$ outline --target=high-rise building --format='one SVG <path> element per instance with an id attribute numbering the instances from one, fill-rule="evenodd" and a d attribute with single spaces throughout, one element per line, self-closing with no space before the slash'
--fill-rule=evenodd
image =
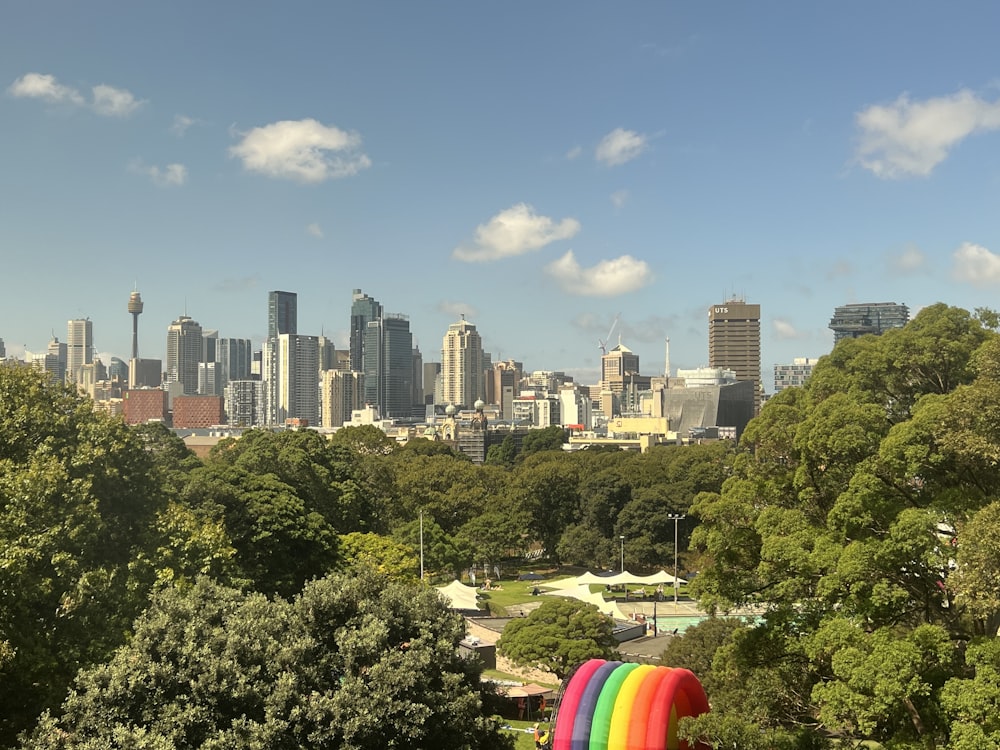
<path id="1" fill-rule="evenodd" d="M 857 338 L 867 334 L 880 335 L 891 328 L 903 328 L 909 321 L 909 311 L 907 305 L 891 302 L 867 303 L 852 304 L 836 307 L 828 327 L 834 332 L 834 343 L 846 338 Z"/>
<path id="2" fill-rule="evenodd" d="M 166 349 L 166 383 L 178 382 L 182 386 L 182 395 L 193 395 L 198 394 L 199 364 L 202 360 L 203 348 L 202 327 L 190 317 L 182 315 L 168 326 Z"/>
<path id="3" fill-rule="evenodd" d="M 709 367 L 730 369 L 735 371 L 738 381 L 754 381 L 754 415 L 759 412 L 761 400 L 761 371 L 760 304 L 747 304 L 745 299 L 735 297 L 709 308 Z"/>
<path id="4" fill-rule="evenodd" d="M 268 338 L 273 339 L 282 334 L 297 334 L 297 294 L 293 292 L 281 291 L 270 291 L 268 295 Z"/>
<path id="5" fill-rule="evenodd" d="M 382 419 L 409 419 L 412 415 L 412 379 L 413 375 L 412 354 L 412 337 L 407 316 L 400 314 L 389 314 L 383 313 L 381 317 L 367 324 L 363 353 L 365 402 L 375 407 Z"/>
<path id="6" fill-rule="evenodd" d="M 484 356 L 481 338 L 475 326 L 467 321 L 463 316 L 461 320 L 450 325 L 443 339 L 442 350 L 442 385 L 444 402 L 471 409 L 475 401 L 485 396 L 485 377 Z"/>
<path id="7" fill-rule="evenodd" d="M 6 353 L 5 346 L 3 340 L 4 339 L 0 339 L 0 359 L 2 359 L 6 358 Z"/>
<path id="8" fill-rule="evenodd" d="M 494 363 L 490 369 L 486 385 L 486 401 L 499 407 L 500 419 L 508 421 L 513 418 L 513 399 L 519 395 L 523 369 L 523 363 L 511 360 Z"/>
<path id="9" fill-rule="evenodd" d="M 792 364 L 774 364 L 774 388 L 775 394 L 785 388 L 802 386 L 811 374 L 817 360 L 813 358 L 794 358 Z"/>
<path id="10" fill-rule="evenodd" d="M 251 378 L 251 366 L 253 354 L 251 339 L 227 338 L 219 338 L 216 345 L 216 360 L 218 364 L 216 375 L 218 392 L 221 394 L 230 380 L 247 380 Z"/>
<path id="11" fill-rule="evenodd" d="M 363 407 L 363 375 L 355 371 L 344 371 L 329 369 L 322 372 L 321 385 L 322 417 L 321 423 L 323 427 L 336 428 L 351 420 L 352 412 Z"/>
<path id="12" fill-rule="evenodd" d="M 65 382 L 66 376 L 68 353 L 68 348 L 66 343 L 59 342 L 58 338 L 54 336 L 49 343 L 47 353 L 51 359 L 53 369 L 51 371 L 55 380 L 59 382 Z"/>
<path id="13" fill-rule="evenodd" d="M 242 427 L 263 426 L 266 422 L 264 410 L 265 403 L 264 394 L 264 383 L 259 379 L 230 379 L 225 388 L 225 411 L 228 425 Z"/>
<path id="14" fill-rule="evenodd" d="M 79 382 L 81 368 L 85 365 L 94 363 L 92 320 L 88 319 L 74 319 L 67 322 L 67 345 L 66 376 L 67 382 L 75 383 Z"/>
<path id="15" fill-rule="evenodd" d="M 369 322 L 380 319 L 382 315 L 382 306 L 378 301 L 365 294 L 359 289 L 353 289 L 350 325 L 350 369 L 354 371 L 364 371 L 364 352 L 367 335 L 367 327 Z"/>
<path id="16" fill-rule="evenodd" d="M 318 425 L 320 421 L 319 396 L 319 340 L 317 336 L 290 334 L 278 334 L 276 341 L 275 353 L 277 382 L 275 390 L 276 396 L 276 423 L 280 425 L 292 420 L 309 425 Z"/>
<path id="17" fill-rule="evenodd" d="M 422 382 L 423 404 L 428 405 L 438 402 L 437 395 L 440 391 L 441 371 L 441 363 L 437 362 L 424 362 L 422 366 Z"/>

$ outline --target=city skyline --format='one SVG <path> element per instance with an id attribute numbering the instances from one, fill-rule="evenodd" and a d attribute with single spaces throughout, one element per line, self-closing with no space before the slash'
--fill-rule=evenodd
<path id="1" fill-rule="evenodd" d="M 0 285 L 0 334 L 9 356 L 45 351 L 53 332 L 62 340 L 68 319 L 91 319 L 97 353 L 130 359 L 132 323 L 126 308 L 130 290 L 142 292 L 138 356 L 166 361 L 165 328 L 184 314 L 226 337 L 251 339 L 257 348 L 268 335 L 267 292 L 280 289 L 297 292 L 299 331 L 349 346 L 351 289 L 365 289 L 391 313 L 403 313 L 426 362 L 439 360 L 441 336 L 463 315 L 476 326 L 494 362 L 514 358 L 527 368 L 565 371 L 586 384 L 600 377 L 600 343 L 622 343 L 640 356 L 644 375 L 662 370 L 666 337 L 673 370 L 708 365 L 707 310 L 734 295 L 761 307 L 762 378 L 767 390 L 774 364 L 821 356 L 832 348 L 831 315 L 842 304 L 896 301 L 915 314 L 930 303 L 993 307 L 1000 282 L 1000 233 L 993 220 L 998 182 L 990 155 L 1000 144 L 1000 105 L 991 33 L 1000 21 L 1000 7 L 976 2 L 957 12 L 931 3 L 814 7 L 785 0 L 764 6 L 636 2 L 625 9 L 594 2 L 490 7 L 447 2 L 418 7 L 347 2 L 330 7 L 295 2 L 250 13 L 231 3 L 94 8 L 43 1 L 6 8 L 0 32 L 0 113 L 8 136 L 0 145 Z"/>

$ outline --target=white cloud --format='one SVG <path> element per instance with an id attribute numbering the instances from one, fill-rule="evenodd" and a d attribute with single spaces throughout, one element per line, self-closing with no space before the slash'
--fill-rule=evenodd
<path id="1" fill-rule="evenodd" d="M 595 151 L 595 158 L 609 167 L 623 164 L 635 158 L 645 150 L 648 140 L 646 136 L 633 131 L 621 128 L 617 128 L 603 137 Z"/>
<path id="2" fill-rule="evenodd" d="M 564 157 L 568 160 L 574 160 L 580 156 L 582 152 L 582 146 L 575 146 L 568 151 Z"/>
<path id="3" fill-rule="evenodd" d="M 776 338 L 786 340 L 803 338 L 803 334 L 797 330 L 791 322 L 780 318 L 776 318 L 772 321 L 772 325 Z"/>
<path id="4" fill-rule="evenodd" d="M 8 91 L 12 96 L 23 98 L 36 98 L 59 103 L 68 103 L 82 107 L 85 103 L 84 97 L 74 88 L 58 83 L 55 77 L 47 74 L 33 73 L 27 73 L 9 86 Z"/>
<path id="5" fill-rule="evenodd" d="M 135 111 L 143 102 L 135 98 L 132 93 L 125 89 L 121 89 L 103 84 L 92 87 L 93 100 L 92 109 L 99 114 L 107 116 L 125 117 Z"/>
<path id="6" fill-rule="evenodd" d="M 17 97 L 36 98 L 52 102 L 72 104 L 81 108 L 89 105 L 83 95 L 76 89 L 59 83 L 53 75 L 34 73 L 28 73 L 15 81 L 8 89 L 9 94 Z M 137 109 L 144 102 L 136 99 L 128 90 L 103 84 L 92 87 L 92 101 L 89 106 L 96 113 L 105 116 L 127 116 Z"/>
<path id="7" fill-rule="evenodd" d="M 239 144 L 230 148 L 230 154 L 241 159 L 245 169 L 273 177 L 297 180 L 306 183 L 318 183 L 330 179 L 352 176 L 371 165 L 370 159 L 360 149 L 362 139 L 359 134 L 324 125 L 313 119 L 279 121 L 247 132 Z"/>
<path id="8" fill-rule="evenodd" d="M 141 160 L 135 160 L 129 164 L 130 171 L 150 177 L 153 183 L 161 187 L 177 187 L 185 184 L 187 177 L 187 169 L 184 165 L 177 163 L 168 164 L 163 170 L 157 166 L 145 166 Z"/>
<path id="9" fill-rule="evenodd" d="M 311 236 L 320 239 L 322 239 L 324 236 L 322 229 L 318 223 L 312 223 L 306 226 L 306 232 Z"/>
<path id="10" fill-rule="evenodd" d="M 889 262 L 891 270 L 899 274 L 905 275 L 914 274 L 919 272 L 926 268 L 927 262 L 927 257 L 918 247 L 911 245 L 890 256 Z"/>
<path id="11" fill-rule="evenodd" d="M 193 118 L 180 114 L 174 115 L 174 120 L 171 128 L 171 132 L 179 137 L 183 136 L 189 128 L 198 121 Z"/>
<path id="12" fill-rule="evenodd" d="M 556 223 L 551 218 L 536 214 L 530 205 L 519 203 L 497 214 L 486 223 L 478 226 L 475 233 L 475 240 L 472 246 L 461 246 L 454 249 L 452 257 L 467 262 L 480 262 L 520 255 L 543 247 L 555 241 L 571 238 L 579 232 L 580 224 L 576 219 L 566 218 Z"/>
<path id="13" fill-rule="evenodd" d="M 611 193 L 610 199 L 613 206 L 617 209 L 623 208 L 629 197 L 629 191 L 624 189 Z"/>
<path id="14" fill-rule="evenodd" d="M 613 296 L 633 291 L 649 284 L 652 280 L 652 273 L 647 263 L 626 255 L 615 259 L 603 260 L 589 268 L 581 267 L 571 249 L 559 259 L 548 265 L 545 270 L 566 292 L 582 296 Z"/>
<path id="15" fill-rule="evenodd" d="M 913 102 L 905 93 L 890 105 L 872 105 L 856 115 L 856 123 L 861 132 L 857 153 L 858 162 L 880 178 L 891 179 L 929 175 L 933 169 L 947 157 L 950 149 L 972 134 L 1000 129 L 1000 102 L 987 102 L 966 89 L 952 95 Z"/>
<path id="16" fill-rule="evenodd" d="M 474 306 L 468 303 L 453 301 L 440 301 L 437 306 L 438 310 L 456 319 L 460 318 L 464 315 L 468 319 L 473 319 L 479 316 L 479 310 Z"/>
<path id="17" fill-rule="evenodd" d="M 954 279 L 961 282 L 966 282 L 978 287 L 986 287 L 1000 284 L 1000 257 L 981 245 L 965 242 L 953 254 L 954 263 L 952 273 Z"/>

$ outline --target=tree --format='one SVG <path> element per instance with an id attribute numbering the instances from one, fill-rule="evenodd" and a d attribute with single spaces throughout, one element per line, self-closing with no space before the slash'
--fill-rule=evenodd
<path id="1" fill-rule="evenodd" d="M 497 644 L 498 651 L 516 663 L 529 667 L 542 668 L 555 674 L 561 681 L 578 665 L 591 658 L 611 658 L 616 644 L 612 635 L 613 620 L 591 604 L 561 597 L 552 597 L 530 613 L 528 617 L 515 619 L 507 624 Z"/>
<path id="2" fill-rule="evenodd" d="M 566 441 L 567 433 L 561 426 L 551 426 L 545 428 L 529 430 L 522 441 L 520 457 L 525 458 L 535 453 L 546 451 L 554 451 L 561 450 L 562 446 Z"/>
<path id="3" fill-rule="evenodd" d="M 23 745 L 25 750 L 113 748 L 341 748 L 348 750 L 461 747 L 490 750 L 513 747 L 485 715 L 478 666 L 455 653 L 464 630 L 462 619 L 447 611 L 434 590 L 363 573 L 353 578 L 332 577 L 311 583 L 292 603 L 228 589 L 203 578 L 188 590 L 170 589 L 161 592 L 136 626 L 134 637 L 107 664 L 82 671 L 60 717 L 46 716 Z"/>
<path id="4" fill-rule="evenodd" d="M 73 676 L 82 667 L 102 660 L 125 639 L 130 623 L 145 605 L 147 593 L 155 580 L 154 551 L 162 543 L 154 527 L 166 502 L 152 458 L 138 435 L 118 419 L 94 410 L 93 401 L 62 385 L 53 384 L 45 374 L 26 368 L 0 365 L 0 707 L 0 746 L 8 746 L 18 732 L 31 724 L 42 710 L 59 705 Z"/>
<path id="5" fill-rule="evenodd" d="M 487 454 L 485 458 L 485 463 L 489 465 L 495 465 L 512 466 L 517 456 L 517 450 L 512 434 L 507 434 L 499 445 L 493 445 L 487 450 Z"/>
<path id="6" fill-rule="evenodd" d="M 211 463 L 193 473 L 184 491 L 184 503 L 206 516 L 221 522 L 235 551 L 234 559 L 238 578 L 246 581 L 254 589 L 270 595 L 291 596 L 298 592 L 306 581 L 331 573 L 338 561 L 338 531 L 319 511 L 310 509 L 294 488 L 271 473 L 257 474 L 241 467 Z"/>
<path id="7" fill-rule="evenodd" d="M 424 515 L 422 525 L 422 536 L 424 555 L 424 570 L 432 576 L 436 573 L 445 577 L 449 580 L 460 577 L 458 573 L 472 562 L 471 551 L 456 538 L 445 533 L 432 516 Z M 399 527 L 393 534 L 394 538 L 419 552 L 421 545 L 421 522 L 419 519 Z"/>
<path id="8" fill-rule="evenodd" d="M 341 569 L 349 573 L 356 573 L 366 570 L 373 571 L 388 578 L 413 581 L 419 577 L 419 562 L 418 553 L 411 546 L 391 538 L 370 533 L 353 532 L 340 537 Z"/>
<path id="9" fill-rule="evenodd" d="M 942 686 L 961 669 L 954 660 L 971 633 L 983 633 L 996 618 L 996 511 L 988 510 L 1000 485 L 1000 338 L 964 310 L 935 305 L 923 309 L 908 326 L 881 336 L 842 341 L 820 361 L 806 385 L 777 394 L 748 426 L 721 490 L 699 493 L 689 513 L 701 523 L 692 533 L 692 545 L 701 555 L 701 569 L 691 588 L 704 607 L 723 609 L 749 604 L 765 614 L 761 624 L 736 633 L 716 651 L 711 669 L 713 713 L 736 714 L 765 732 L 790 733 L 806 742 L 831 731 L 856 740 L 877 740 L 895 747 L 934 747 L 950 734 L 940 697 Z"/>

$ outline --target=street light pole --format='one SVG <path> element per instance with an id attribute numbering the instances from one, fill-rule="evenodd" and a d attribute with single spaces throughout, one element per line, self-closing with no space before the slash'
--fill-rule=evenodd
<path id="1" fill-rule="evenodd" d="M 678 571 L 678 523 L 687 516 L 683 514 L 669 514 L 668 517 L 673 519 L 675 527 L 674 544 L 674 570 L 673 574 L 674 580 L 674 596 L 675 612 L 678 606 L 679 582 L 677 577 Z"/>
<path id="2" fill-rule="evenodd" d="M 420 564 L 420 578 L 422 584 L 424 581 L 424 555 L 423 532 L 423 514 L 422 509 L 419 512 L 419 530 Z"/>
<path id="3" fill-rule="evenodd" d="M 621 548 L 621 572 L 624 573 L 624 544 L 625 536 L 621 534 L 620 538 Z"/>

